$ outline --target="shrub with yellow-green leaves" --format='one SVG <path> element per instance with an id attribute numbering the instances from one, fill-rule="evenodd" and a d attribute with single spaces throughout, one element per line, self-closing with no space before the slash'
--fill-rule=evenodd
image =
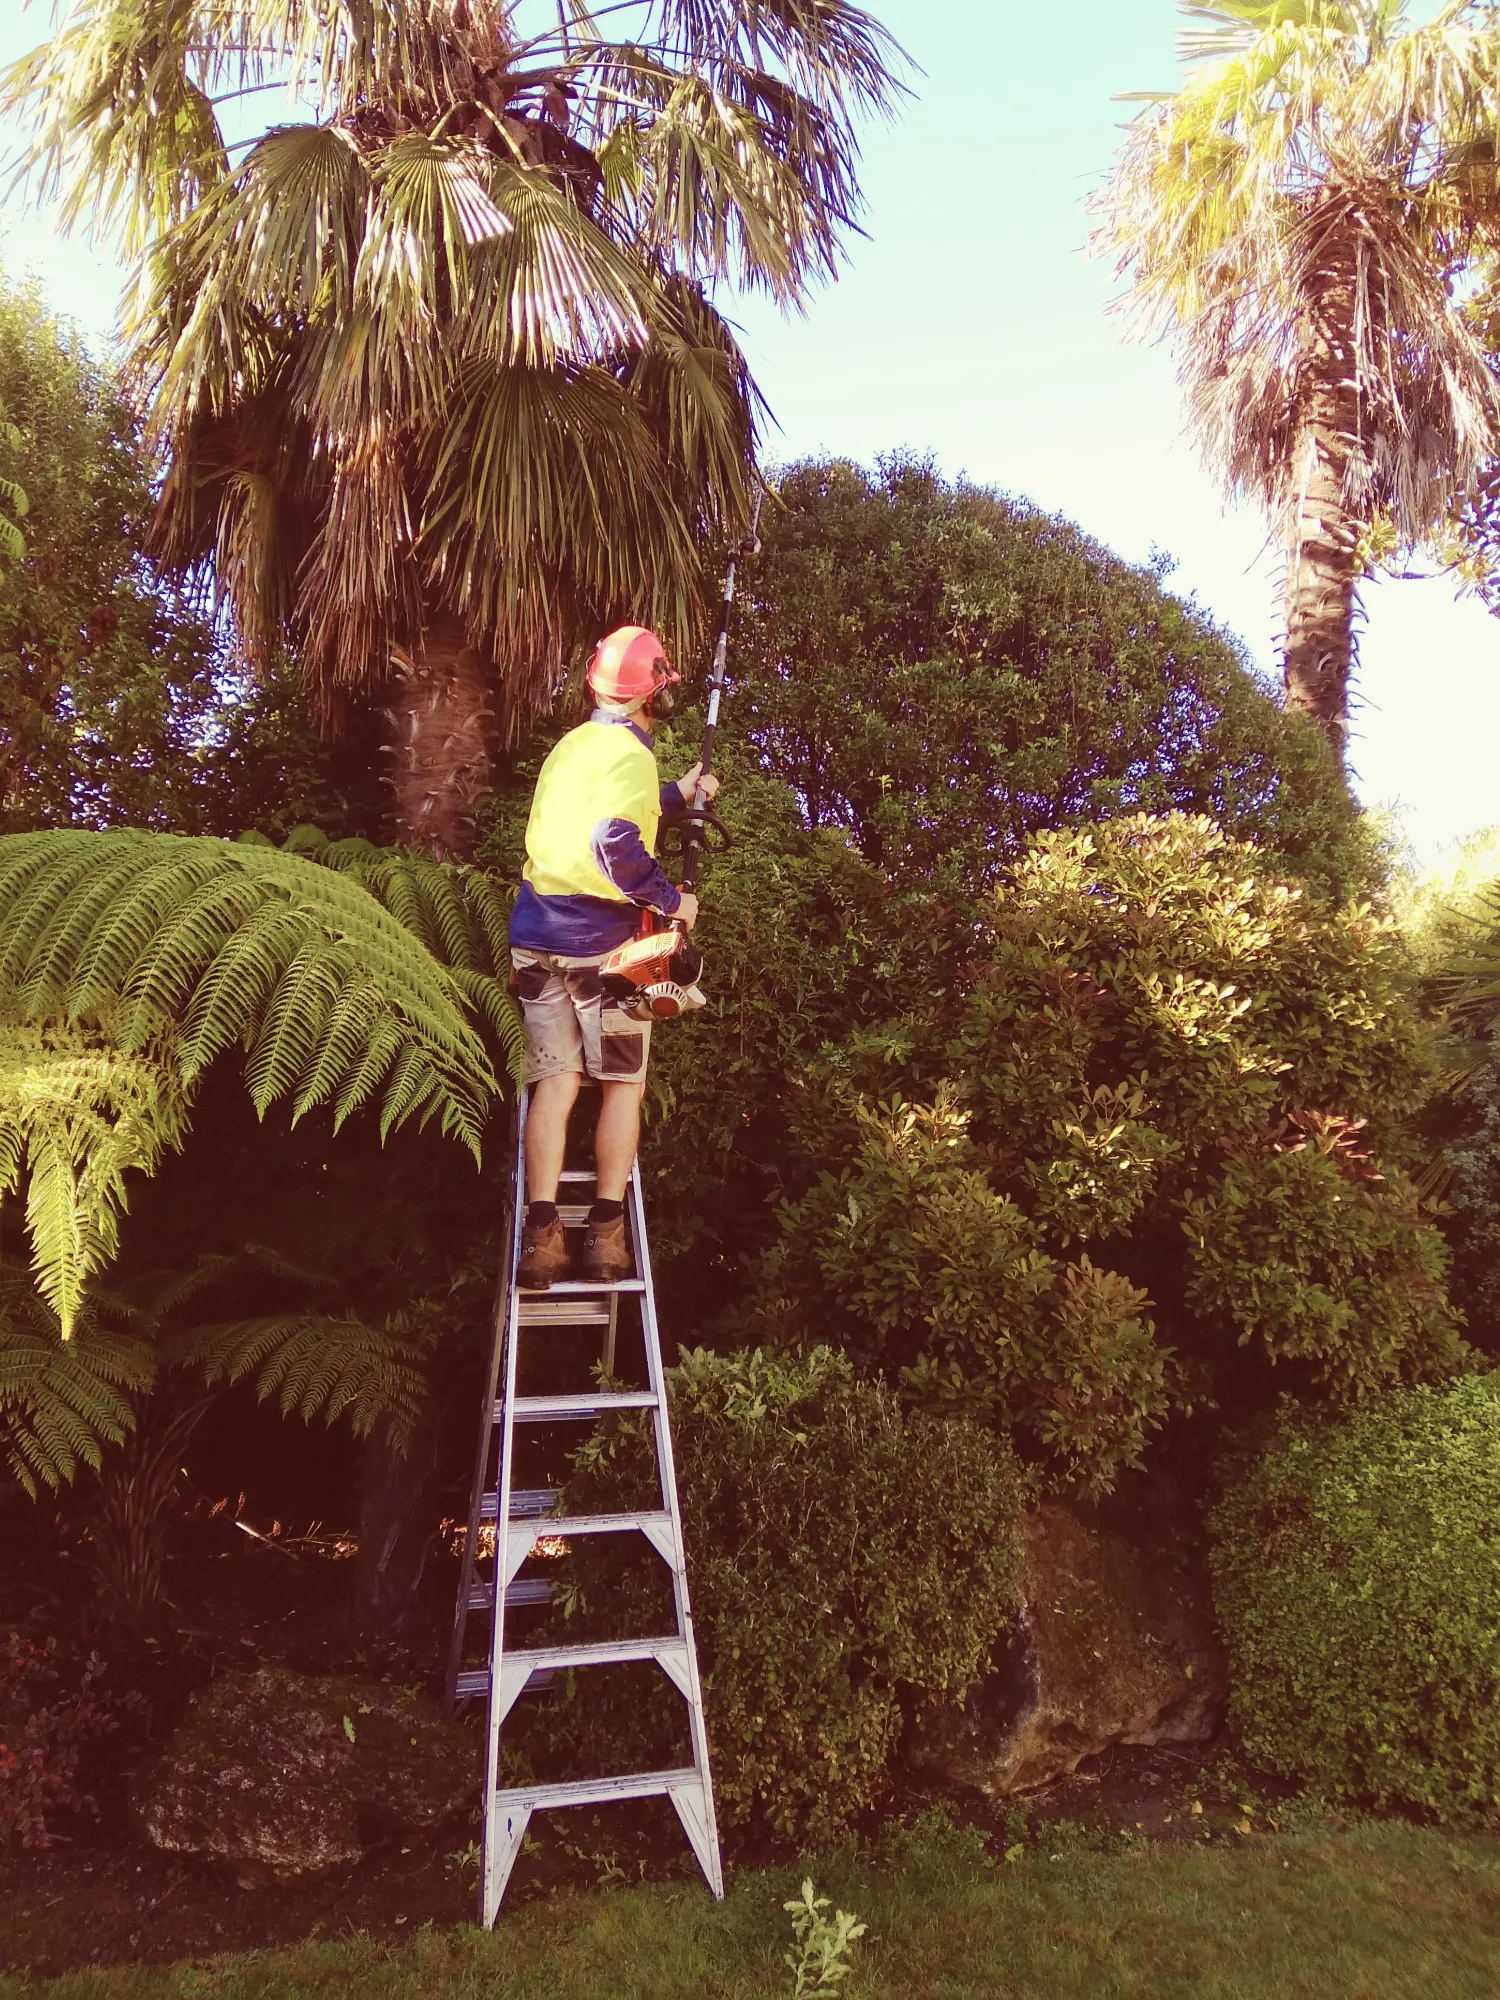
<path id="1" fill-rule="evenodd" d="M 779 1239 L 760 1267 L 759 1321 L 771 1338 L 833 1340 L 923 1406 L 967 1412 L 1011 1433 L 1054 1482 L 1103 1486 L 1137 1463 L 1172 1412 L 1269 1402 L 1279 1386 L 1332 1400 L 1452 1372 L 1466 1355 L 1445 1291 L 1446 1252 L 1403 1171 L 1403 1121 L 1427 1086 L 1416 1025 L 1403 1000 L 1391 926 L 1367 905 L 1321 900 L 1202 817 L 1132 818 L 1034 838 L 998 890 L 959 977 L 939 1004 L 852 1036 L 806 1073 Z"/>

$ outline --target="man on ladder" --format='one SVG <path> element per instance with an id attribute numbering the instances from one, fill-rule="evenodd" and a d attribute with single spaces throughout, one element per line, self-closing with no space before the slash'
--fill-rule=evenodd
<path id="1" fill-rule="evenodd" d="M 655 633 L 626 625 L 599 642 L 586 676 L 597 704 L 591 717 L 556 744 L 539 773 L 527 827 L 524 881 L 509 925 L 513 971 L 527 1032 L 526 1205 L 517 1285 L 543 1291 L 568 1274 L 569 1252 L 556 1202 L 569 1118 L 585 1073 L 602 1087 L 596 1134 L 596 1199 L 589 1212 L 580 1275 L 593 1282 L 615 1282 L 633 1275 L 622 1204 L 638 1138 L 652 1024 L 625 1011 L 605 990 L 600 966 L 636 932 L 643 909 L 691 929 L 699 912 L 696 895 L 675 888 L 653 857 L 658 825 L 693 804 L 712 801 L 720 781 L 696 764 L 674 783 L 660 787 L 652 746 L 652 725 L 671 713 L 677 675 Z"/>

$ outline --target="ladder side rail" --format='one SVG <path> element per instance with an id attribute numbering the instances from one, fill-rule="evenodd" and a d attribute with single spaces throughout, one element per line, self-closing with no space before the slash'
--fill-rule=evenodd
<path id="1" fill-rule="evenodd" d="M 510 1279 L 504 1341 L 503 1394 L 496 1516 L 495 1586 L 491 1613 L 490 1688 L 486 1722 L 485 1785 L 482 1867 L 482 1921 L 487 1928 L 494 1924 L 510 1867 L 501 1849 L 497 1820 L 503 1712 L 498 1696 L 504 1650 L 505 1592 L 508 1570 L 514 1439 L 513 1407 L 515 1401 L 520 1341 L 519 1292 L 513 1280 L 521 1252 L 525 1207 L 525 1133 L 528 1099 L 523 1091 L 517 1102 L 512 1228 L 509 1255 Z M 493 1423 L 493 1402 L 486 1425 L 487 1432 Z"/>
<path id="2" fill-rule="evenodd" d="M 658 1397 L 653 1417 L 661 1498 L 673 1524 L 676 1555 L 671 1567 L 678 1634 L 685 1643 L 685 1674 L 690 1735 L 694 1764 L 701 1782 L 704 1823 L 693 1843 L 715 1900 L 723 1900 L 725 1891 L 716 1816 L 704 1701 L 686 1571 L 686 1550 L 670 1426 L 668 1400 L 637 1159 L 633 1165 L 627 1190 L 638 1275 L 646 1282 L 641 1301 L 642 1326 L 649 1385 Z M 694 1830 L 684 1814 L 684 1826 L 691 1836 Z"/>
<path id="3" fill-rule="evenodd" d="M 451 1714 L 457 1705 L 457 1683 L 462 1664 L 475 1577 L 490 1456 L 493 1447 L 494 1409 L 514 1279 L 515 1259 L 503 1254 L 497 1281 L 491 1347 L 484 1379 L 470 1509 L 461 1567 L 461 1575 L 444 1688 L 444 1703 Z M 514 1239 L 514 1212 L 507 1215 L 502 1238 Z M 519 1101 L 512 1108 L 512 1125 L 519 1116 Z M 515 1190 L 512 1184 L 510 1206 L 514 1209 Z"/>

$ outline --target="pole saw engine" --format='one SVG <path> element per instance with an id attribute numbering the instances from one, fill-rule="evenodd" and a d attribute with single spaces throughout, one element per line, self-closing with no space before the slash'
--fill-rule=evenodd
<path id="1" fill-rule="evenodd" d="M 641 1021 L 667 1020 L 707 1004 L 697 983 L 704 961 L 681 922 L 664 919 L 646 909 L 637 936 L 608 956 L 600 968 L 604 991 L 628 1016 Z M 706 848 L 728 848 L 730 834 L 706 797 L 702 782 L 709 774 L 726 671 L 729 628 L 738 560 L 750 560 L 759 550 L 758 530 L 762 493 L 757 490 L 749 532 L 731 554 L 727 570 L 722 615 L 710 676 L 707 718 L 699 763 L 699 783 L 693 802 L 672 820 L 669 830 L 680 838 L 682 855 L 681 889 L 693 891 L 700 853 Z"/>
<path id="2" fill-rule="evenodd" d="M 695 983 L 702 969 L 703 957 L 680 926 L 671 926 L 647 910 L 637 936 L 608 956 L 600 969 L 604 991 L 626 1013 L 637 1020 L 667 1020 L 706 1004 L 704 995 Z"/>

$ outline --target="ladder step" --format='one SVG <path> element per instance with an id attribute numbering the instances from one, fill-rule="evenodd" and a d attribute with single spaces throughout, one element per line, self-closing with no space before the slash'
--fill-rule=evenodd
<path id="1" fill-rule="evenodd" d="M 636 1531 L 664 1533 L 672 1528 L 672 1516 L 665 1510 L 648 1510 L 601 1515 L 577 1516 L 557 1515 L 552 1532 L 557 1537 Z M 514 1524 L 552 1517 L 556 1489 L 539 1489 L 533 1492 L 513 1492 L 511 1520 Z M 492 1489 L 482 1497 L 480 1517 L 482 1523 L 494 1523 L 498 1516 L 498 1493 Z M 545 1495 L 547 1506 L 517 1505 Z M 487 1608 L 489 1600 L 486 1594 L 484 1601 Z"/>
<path id="2" fill-rule="evenodd" d="M 651 1511 L 583 1516 L 557 1516 L 555 1532 L 558 1537 L 637 1531 L 648 1532 L 653 1529 L 664 1531 L 672 1528 L 672 1517 L 667 1511 Z"/>
<path id="3" fill-rule="evenodd" d="M 686 1654 L 686 1641 L 677 1634 L 651 1638 L 615 1640 L 562 1646 L 505 1648 L 504 1660 L 507 1668 L 553 1671 L 574 1667 L 662 1660 L 664 1654 L 678 1660 Z"/>
<path id="4" fill-rule="evenodd" d="M 576 1278 L 554 1281 L 544 1293 L 533 1293 L 523 1288 L 518 1294 L 523 1301 L 535 1297 L 580 1297 L 616 1294 L 642 1294 L 645 1290 L 645 1281 L 637 1277 L 614 1281 L 593 1280 Z"/>
<path id="5" fill-rule="evenodd" d="M 627 1774 L 559 1783 L 500 1789 L 496 1796 L 501 1811 L 535 1810 L 630 1799 L 671 1793 L 687 1785 L 701 1784 L 700 1774 L 691 1765 L 681 1769 Z"/>
<path id="6" fill-rule="evenodd" d="M 651 1391 L 595 1392 L 587 1394 L 516 1397 L 513 1408 L 514 1419 L 520 1422 L 584 1421 L 613 1411 L 633 1409 L 655 1409 L 658 1405 L 658 1396 Z M 504 1414 L 504 1403 L 496 1403 L 494 1410 L 494 1422 L 502 1422 Z"/>
<path id="7" fill-rule="evenodd" d="M 524 1327 L 539 1325 L 609 1328 L 611 1307 L 607 1300 L 567 1298 L 554 1300 L 547 1295 L 519 1293 L 519 1324 Z"/>
<path id="8" fill-rule="evenodd" d="M 596 1173 L 592 1170 L 565 1170 L 560 1175 L 560 1184 L 576 1184 L 593 1183 L 596 1179 Z"/>

